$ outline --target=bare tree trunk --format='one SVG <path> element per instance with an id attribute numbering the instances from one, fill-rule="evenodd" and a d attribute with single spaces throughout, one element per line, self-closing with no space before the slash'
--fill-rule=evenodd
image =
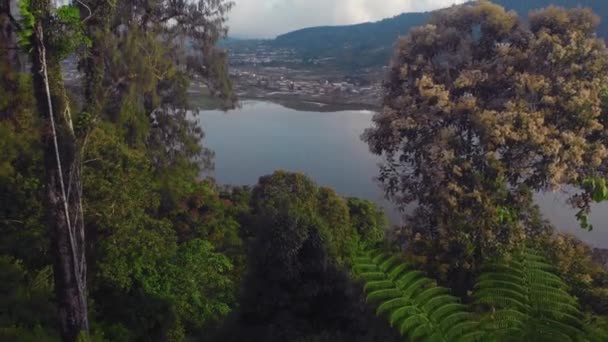
<path id="1" fill-rule="evenodd" d="M 54 273 L 56 300 L 58 305 L 60 329 L 63 340 L 71 342 L 88 333 L 85 244 L 83 216 L 81 199 L 82 195 L 78 142 L 74 134 L 68 101 L 63 82 L 59 60 L 48 48 L 45 41 L 45 26 L 50 6 L 49 0 L 33 0 L 32 9 L 41 13 L 35 24 L 33 37 L 32 68 L 35 94 L 40 112 L 46 121 L 43 138 L 45 147 L 44 158 L 46 177 L 48 218 L 51 229 L 52 250 L 54 255 Z"/>

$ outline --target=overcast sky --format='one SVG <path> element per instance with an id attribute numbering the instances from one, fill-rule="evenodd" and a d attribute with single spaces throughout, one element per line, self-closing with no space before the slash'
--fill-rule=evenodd
<path id="1" fill-rule="evenodd" d="M 378 20 L 405 12 L 415 12 L 432 10 L 458 3 L 464 2 L 464 0 L 235 0 L 236 6 L 229 15 L 230 36 L 247 38 L 272 38 L 277 35 L 301 28 L 323 25 L 337 25 L 350 24 Z"/>

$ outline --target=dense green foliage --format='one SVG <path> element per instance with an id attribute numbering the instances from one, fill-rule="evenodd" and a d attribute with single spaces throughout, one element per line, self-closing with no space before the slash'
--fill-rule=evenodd
<path id="1" fill-rule="evenodd" d="M 31 341 L 45 341 L 48 336 L 48 332 L 54 330 L 53 319 L 55 312 L 55 308 L 52 302 L 52 293 L 53 283 L 51 266 L 36 270 L 28 267 L 21 262 L 3 255 L 0 259 L 0 294 L 0 306 L 3 310 L 0 314 L 0 337 L 7 340 L 17 340 L 21 339 Z"/>
<path id="2" fill-rule="evenodd" d="M 227 234 L 237 234 L 238 225 L 226 218 L 224 222 L 209 223 L 196 219 L 196 213 L 189 214 L 191 221 L 183 222 L 178 209 L 168 215 L 158 216 L 162 199 L 161 188 L 153 174 L 153 168 L 143 152 L 129 147 L 118 139 L 116 134 L 97 128 L 91 133 L 85 168 L 85 190 L 87 194 L 86 221 L 89 226 L 89 254 L 95 257 L 88 262 L 96 271 L 94 279 L 98 286 L 91 287 L 92 294 L 101 298 L 112 297 L 118 303 L 132 299 L 132 293 L 141 291 L 159 303 L 157 309 L 147 308 L 147 318 L 137 317 L 133 308 L 101 300 L 95 306 L 102 316 L 112 317 L 111 323 L 138 326 L 143 318 L 146 325 L 152 326 L 170 318 L 169 312 L 181 323 L 198 328 L 209 319 L 216 320 L 227 314 L 233 301 L 233 280 L 231 276 L 232 262 L 226 255 L 216 252 L 214 247 L 223 248 L 229 237 L 212 238 L 213 230 L 228 230 Z M 192 179 L 190 185 L 197 193 L 214 192 L 212 184 L 198 184 Z M 210 207 L 220 201 L 217 195 L 205 198 Z M 165 316 L 158 323 L 154 323 L 155 316 L 163 311 Z M 213 211 L 212 215 L 222 215 L 220 208 Z M 139 332 L 145 336 L 152 332 L 144 330 Z M 181 201 L 189 201 L 187 193 Z M 187 235 L 185 229 L 195 231 Z"/>
<path id="3" fill-rule="evenodd" d="M 574 297 L 569 294 L 566 283 L 555 274 L 551 265 L 541 256 L 529 249 L 515 253 L 510 258 L 487 263 L 477 281 L 470 306 L 464 305 L 445 288 L 438 287 L 420 271 L 413 269 L 397 257 L 379 251 L 362 253 L 354 265 L 355 272 L 364 281 L 368 301 L 376 303 L 378 315 L 384 316 L 401 334 L 413 340 L 432 341 L 544 341 L 602 340 L 591 325 L 588 331 L 583 322 L 583 316 Z"/>
<path id="4" fill-rule="evenodd" d="M 213 183 L 199 180 L 200 168 L 208 167 L 211 154 L 199 144 L 203 132 L 186 116 L 188 83 L 193 73 L 205 77 L 210 87 L 219 86 L 218 97 L 230 99 L 230 89 L 213 45 L 224 33 L 222 17 L 232 4 L 215 0 L 204 5 L 217 11 L 208 19 L 200 7 L 182 2 L 170 2 L 169 8 L 158 2 L 155 8 L 144 8 L 132 2 L 89 2 L 87 7 L 60 7 L 47 13 L 44 1 L 21 1 L 22 20 L 13 27 L 25 53 L 33 53 L 34 23 L 45 14 L 47 34 L 46 51 L 53 86 L 64 83 L 57 62 L 76 51 L 84 68 L 84 87 L 57 98 L 75 114 L 74 126 L 82 165 L 84 218 L 87 234 L 89 313 L 93 338 L 115 341 L 162 339 L 180 341 L 211 324 L 216 324 L 235 307 L 235 296 L 245 260 L 236 214 Z M 0 167 L 0 221 L 3 286 L 2 293 L 8 312 L 2 306 L 1 340 L 57 340 L 59 333 L 50 267 L 53 263 L 46 210 L 43 147 L 47 143 L 48 123 L 42 121 L 35 99 L 39 90 L 32 85 L 32 76 L 22 72 L 17 60 L 3 53 L 0 62 L 2 73 L 0 85 L 0 145 L 3 151 Z M 182 69 L 182 62 L 179 45 L 171 42 L 168 33 L 192 35 L 205 60 L 188 62 L 189 69 L 208 66 L 199 72 Z M 193 32 L 179 31 L 156 20 L 141 31 L 142 12 L 154 16 L 184 16 L 184 26 Z M 208 28 L 205 34 L 197 31 L 202 24 Z M 62 87 L 50 89 L 61 95 Z"/>
<path id="5" fill-rule="evenodd" d="M 38 132 L 40 124 L 35 116 L 33 108 L 33 100 L 30 89 L 31 85 L 30 79 L 23 75 L 6 69 L 6 61 L 0 61 L 0 69 L 3 70 L 0 77 L 0 94 L 3 94 L 0 107 L 0 145 L 3 155 L 0 165 L 0 191 L 3 195 L 0 199 L 2 233 L 3 237 L 0 242 L 1 250 L 25 262 L 30 267 L 42 267 L 48 260 L 48 243 L 45 238 L 45 229 L 41 222 L 43 214 L 42 201 L 43 194 L 42 175 L 42 155 Z"/>
<path id="6" fill-rule="evenodd" d="M 542 257 L 531 251 L 522 251 L 513 256 L 511 260 L 488 263 L 478 278 L 473 295 L 476 304 L 490 308 L 492 312 L 481 320 L 482 327 L 488 330 L 491 337 L 503 340 L 576 340 L 582 336 L 582 316 L 576 299 L 567 292 L 568 288 L 564 281 L 554 274 L 553 267 Z"/>
<path id="7" fill-rule="evenodd" d="M 562 184 L 580 186 L 583 191 L 572 200 L 586 216 L 591 202 L 606 200 L 604 132 L 608 101 L 602 45 L 592 38 L 589 12 L 553 10 L 532 15 L 530 33 L 511 15 L 490 4 L 454 9 L 439 15 L 435 26 L 416 29 L 398 48 L 398 60 L 387 88 L 386 110 L 376 118 L 380 138 L 386 128 L 399 129 L 386 140 L 403 147 L 409 142 L 391 138 L 422 138 L 416 160 L 429 162 L 418 170 L 422 179 L 394 198 L 403 202 L 415 195 L 420 207 L 406 227 L 391 229 L 385 216 L 371 201 L 343 197 L 302 174 L 279 171 L 261 178 L 255 187 L 222 188 L 200 175 L 213 165 L 213 154 L 203 143 L 204 134 L 193 118 L 187 94 L 191 82 L 200 81 L 227 107 L 235 104 L 224 52 L 214 47 L 226 33 L 226 14 L 234 4 L 229 1 L 99 0 L 53 9 L 46 0 L 21 1 L 21 22 L 15 21 L 6 5 L 0 6 L 0 334 L 1 341 L 399 341 L 402 334 L 414 340 L 608 340 L 608 272 L 592 261 L 590 247 L 568 235 L 556 235 L 533 203 L 532 190 Z M 52 138 L 58 138 L 59 159 L 74 159 L 65 175 L 81 178 L 82 189 L 68 187 L 68 195 L 77 193 L 86 235 L 86 315 L 90 324 L 75 337 L 65 333 L 64 298 L 58 295 L 70 285 L 58 275 L 60 249 L 53 238 L 58 219 L 53 213 L 51 172 L 56 167 Z M 372 35 L 365 34 L 372 24 L 359 26 L 361 42 L 352 49 L 354 63 L 370 63 L 356 49 L 374 49 L 365 42 L 376 34 L 382 44 L 394 38 L 388 31 L 406 29 L 408 24 L 382 21 Z M 502 64 L 525 68 L 531 58 L 539 64 L 547 58 L 563 75 L 541 68 L 533 75 L 477 77 Z M 510 100 L 520 109 L 486 115 L 499 86 L 514 85 Z M 82 79 L 64 81 L 60 63 L 68 56 L 78 59 Z M 500 39 L 510 39 L 530 49 L 501 55 L 488 51 Z M 431 59 L 454 58 L 450 72 L 413 57 L 428 54 Z M 409 103 L 421 112 L 398 111 L 422 120 L 382 121 Z M 38 69 L 23 70 L 24 54 L 35 66 L 47 61 L 47 76 Z M 479 98 L 484 110 L 472 111 L 466 91 Z M 521 164 L 525 157 L 546 159 L 523 172 Z M 466 150 L 453 133 L 458 128 L 462 138 L 474 143 Z M 384 178 L 391 187 L 410 177 Z M 532 131 L 546 131 L 544 141 L 533 140 Z M 369 251 L 379 247 L 395 251 L 394 256 Z M 458 85 L 439 81 L 452 72 Z M 482 28 L 479 43 L 472 39 L 477 24 Z M 58 134 L 54 134 L 49 118 L 58 118 Z M 437 105 L 453 120 L 438 118 Z M 520 250 L 526 244 L 543 253 Z M 343 27 L 339 39 L 351 39 Z M 445 98 L 446 88 L 459 96 Z M 454 155 L 436 159 L 438 151 Z M 440 49 L 446 46 L 453 48 L 452 55 Z M 451 26 L 466 27 L 456 34 Z M 437 284 L 456 284 L 451 290 Z M 322 42 L 337 46 L 338 39 Z M 61 109 L 51 117 L 48 109 Z"/>
<path id="8" fill-rule="evenodd" d="M 359 291 L 350 280 L 348 272 L 342 265 L 351 263 L 353 257 L 362 246 L 374 243 L 381 239 L 385 225 L 374 226 L 381 232 L 376 236 L 363 236 L 354 230 L 346 200 L 328 188 L 319 188 L 305 175 L 279 171 L 270 176 L 262 177 L 252 193 L 249 229 L 252 238 L 249 244 L 248 265 L 237 310 L 222 339 L 227 340 L 284 341 L 313 340 L 317 341 L 390 340 L 392 334 L 371 315 L 364 303 L 360 301 Z M 364 220 L 363 213 L 355 213 L 355 219 Z"/>
<path id="9" fill-rule="evenodd" d="M 368 252 L 357 258 L 354 268 L 355 272 L 365 283 L 365 289 L 368 301 L 377 303 L 377 314 L 385 316 L 392 326 L 398 330 L 400 334 L 414 340 L 449 341 L 474 341 L 478 336 L 477 324 L 473 320 L 472 315 L 466 311 L 457 298 L 449 294 L 447 289 L 436 286 L 435 282 L 423 276 L 422 272 L 413 270 L 404 264 L 396 257 L 380 253 Z"/>

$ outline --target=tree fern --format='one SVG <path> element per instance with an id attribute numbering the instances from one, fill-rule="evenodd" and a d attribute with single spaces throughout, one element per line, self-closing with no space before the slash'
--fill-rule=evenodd
<path id="1" fill-rule="evenodd" d="M 422 272 L 410 269 L 399 261 L 396 257 L 376 251 L 366 253 L 355 260 L 354 269 L 357 276 L 366 282 L 364 289 L 367 294 L 367 300 L 378 305 L 377 313 L 387 318 L 391 325 L 397 329 L 404 336 L 413 340 L 436 341 L 463 341 L 476 340 L 480 337 L 476 330 L 478 323 L 473 319 L 472 314 L 466 311 L 466 307 L 460 304 L 457 298 L 449 294 L 449 290 L 436 286 L 435 282 L 425 277 Z"/>
<path id="2" fill-rule="evenodd" d="M 552 267 L 540 256 L 530 250 L 526 250 L 514 256 L 512 260 L 488 264 L 479 278 L 475 287 L 474 296 L 476 304 L 490 311 L 482 321 L 483 329 L 496 338 L 500 340 L 533 341 L 568 341 L 581 339 L 583 335 L 582 330 L 581 313 L 574 297 L 568 294 L 565 283 L 553 273 Z"/>
<path id="3" fill-rule="evenodd" d="M 476 314 L 464 305 L 446 289 L 438 286 L 421 271 L 412 269 L 395 257 L 380 251 L 365 252 L 354 261 L 354 273 L 365 282 L 364 288 L 368 301 L 377 305 L 377 314 L 385 317 L 391 325 L 410 340 L 425 341 L 599 341 L 599 333 L 591 334 L 589 325 L 584 326 L 582 316 L 575 298 L 568 294 L 565 283 L 553 273 L 553 267 L 532 250 L 524 250 L 508 260 L 487 264 L 478 279 L 473 295 Z"/>

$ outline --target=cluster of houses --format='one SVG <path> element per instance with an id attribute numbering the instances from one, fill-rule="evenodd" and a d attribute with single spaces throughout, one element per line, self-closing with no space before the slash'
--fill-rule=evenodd
<path id="1" fill-rule="evenodd" d="M 297 57 L 295 53 L 292 49 L 278 48 L 273 48 L 263 45 L 259 45 L 250 49 L 234 51 L 231 51 L 230 56 L 230 64 L 235 67 L 243 66 L 245 65 L 254 67 L 271 65 L 276 64 L 299 64 L 303 62 L 303 60 Z"/>
<path id="2" fill-rule="evenodd" d="M 379 84 L 367 84 L 363 85 L 352 81 L 331 81 L 326 79 L 306 77 L 304 78 L 291 78 L 288 76 L 279 76 L 275 73 L 269 74 L 262 74 L 258 72 L 250 71 L 241 71 L 237 69 L 233 71 L 233 76 L 237 89 L 245 91 L 252 88 L 263 91 L 275 93 L 278 92 L 288 94 L 308 96 L 325 96 L 329 95 L 343 97 L 362 95 L 369 96 L 379 96 L 381 89 Z"/>

